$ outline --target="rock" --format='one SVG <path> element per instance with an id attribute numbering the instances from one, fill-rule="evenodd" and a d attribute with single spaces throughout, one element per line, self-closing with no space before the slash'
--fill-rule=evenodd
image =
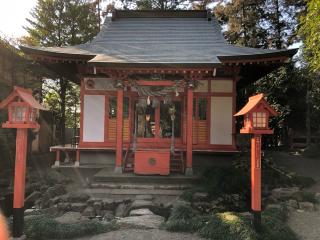
<path id="1" fill-rule="evenodd" d="M 84 217 L 78 212 L 68 212 L 59 217 L 55 218 L 56 221 L 63 224 L 74 223 L 75 223 L 88 219 Z"/>
<path id="2" fill-rule="evenodd" d="M 113 215 L 112 211 L 106 210 L 102 210 L 102 214 L 103 212 L 102 216 L 102 220 L 106 221 L 110 221 L 114 219 L 114 215 Z"/>
<path id="3" fill-rule="evenodd" d="M 68 200 L 72 202 L 85 202 L 91 197 L 88 194 L 80 192 L 71 192 L 73 193 L 69 193 L 69 195 Z"/>
<path id="4" fill-rule="evenodd" d="M 204 192 L 198 192 L 194 193 L 192 197 L 193 201 L 199 202 L 206 201 L 210 198 L 209 197 L 208 193 Z"/>
<path id="5" fill-rule="evenodd" d="M 93 206 L 94 202 L 102 201 L 102 199 L 98 198 L 91 197 L 91 199 L 90 197 L 87 201 L 87 204 Z"/>
<path id="6" fill-rule="evenodd" d="M 298 203 L 295 199 L 291 199 L 286 202 L 287 207 L 293 208 L 294 209 L 298 209 L 299 207 Z"/>
<path id="7" fill-rule="evenodd" d="M 273 209 L 271 208 L 276 209 L 281 209 L 281 208 L 280 204 L 268 204 L 266 207 L 266 209 Z"/>
<path id="8" fill-rule="evenodd" d="M 151 209 L 155 207 L 155 204 L 153 202 L 145 200 L 135 200 L 135 202 L 134 200 L 130 206 L 129 210 L 131 210 L 143 208 Z"/>
<path id="9" fill-rule="evenodd" d="M 151 195 L 136 195 L 135 200 L 144 200 L 151 201 L 155 198 Z"/>
<path id="10" fill-rule="evenodd" d="M 25 199 L 25 203 L 28 204 L 34 204 L 36 200 L 39 200 L 37 199 L 41 198 L 42 194 L 40 193 L 42 192 L 36 191 L 32 193 Z"/>
<path id="11" fill-rule="evenodd" d="M 319 204 L 320 202 L 320 193 L 316 193 L 315 195 L 315 199 Z"/>
<path id="12" fill-rule="evenodd" d="M 62 202 L 57 204 L 57 208 L 61 211 L 69 211 L 71 208 L 71 204 L 69 203 Z"/>
<path id="13" fill-rule="evenodd" d="M 129 217 L 130 216 L 136 216 L 149 215 L 153 215 L 153 211 L 152 213 L 149 209 L 138 209 L 130 211 Z"/>
<path id="14" fill-rule="evenodd" d="M 52 216 L 57 216 L 59 212 L 59 210 L 57 206 L 58 205 L 55 205 L 48 208 L 44 209 L 43 210 L 42 208 L 41 213 Z"/>
<path id="15" fill-rule="evenodd" d="M 26 209 L 24 212 L 24 216 L 34 215 L 38 215 L 42 212 L 38 209 L 33 208 L 29 209 Z"/>
<path id="16" fill-rule="evenodd" d="M 299 192 L 299 188 L 297 187 L 292 187 L 290 188 L 277 188 L 272 190 L 271 195 L 273 198 L 278 199 L 290 198 L 295 194 Z"/>
<path id="17" fill-rule="evenodd" d="M 247 220 L 251 220 L 252 218 L 252 214 L 249 212 L 240 212 L 239 215 L 240 215 L 247 219 Z"/>
<path id="18" fill-rule="evenodd" d="M 310 202 L 299 202 L 299 208 L 302 210 L 306 211 L 311 212 L 315 210 L 314 204 Z"/>
<path id="19" fill-rule="evenodd" d="M 66 183 L 70 182 L 70 179 L 65 176 L 59 172 L 55 170 L 51 169 L 52 170 L 48 170 L 46 174 L 46 179 L 48 182 L 55 183 Z"/>
<path id="20" fill-rule="evenodd" d="M 119 219 L 117 222 L 117 224 L 121 227 L 132 227 L 144 229 L 153 229 L 160 228 L 161 224 L 164 222 L 164 218 L 160 216 L 156 215 L 144 215 L 140 216 L 132 216 L 124 218 Z"/>
<path id="21" fill-rule="evenodd" d="M 58 201 L 60 202 L 68 202 L 69 200 L 69 195 L 67 194 L 63 194 L 65 195 L 57 196 L 60 200 Z"/>
<path id="22" fill-rule="evenodd" d="M 99 202 L 94 202 L 93 205 L 93 207 L 96 212 L 101 210 L 103 205 L 102 202 L 97 201 Z"/>
<path id="23" fill-rule="evenodd" d="M 62 202 L 60 196 L 57 196 L 51 199 L 54 204 L 56 204 L 60 202 Z"/>
<path id="24" fill-rule="evenodd" d="M 91 206 L 87 206 L 83 212 L 82 211 L 82 215 L 90 218 L 95 217 L 95 211 L 93 207 Z"/>
<path id="25" fill-rule="evenodd" d="M 109 210 L 114 210 L 114 209 L 116 206 L 115 201 L 113 199 L 109 198 L 103 198 L 102 201 L 102 209 Z"/>
<path id="26" fill-rule="evenodd" d="M 86 203 L 71 203 L 71 210 L 75 212 L 81 212 L 87 207 Z"/>
<path id="27" fill-rule="evenodd" d="M 118 205 L 115 211 L 115 217 L 123 217 L 125 215 L 126 209 L 126 205 L 123 203 L 122 203 Z"/>

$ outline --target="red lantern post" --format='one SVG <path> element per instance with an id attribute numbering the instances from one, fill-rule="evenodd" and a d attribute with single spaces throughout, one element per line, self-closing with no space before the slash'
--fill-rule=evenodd
<path id="1" fill-rule="evenodd" d="M 244 116 L 244 123 L 243 127 L 240 131 L 240 133 L 245 134 L 251 134 L 251 206 L 254 217 L 254 225 L 256 230 L 260 231 L 261 221 L 261 139 L 263 134 L 273 134 L 273 130 L 269 128 L 268 124 L 270 116 L 276 116 L 277 113 L 266 101 L 263 94 L 259 94 L 254 96 L 250 97 L 248 103 L 236 114 L 233 116 Z"/>
<path id="2" fill-rule="evenodd" d="M 15 165 L 14 188 L 13 215 L 13 237 L 21 237 L 23 233 L 24 204 L 25 186 L 26 162 L 28 129 L 39 129 L 39 124 L 35 121 L 38 117 L 38 110 L 45 110 L 34 98 L 32 95 L 32 91 L 15 86 L 13 92 L 5 99 L 0 104 L 0 109 L 7 108 L 8 110 L 8 121 L 2 124 L 3 128 L 17 128 L 16 137 L 16 154 Z"/>

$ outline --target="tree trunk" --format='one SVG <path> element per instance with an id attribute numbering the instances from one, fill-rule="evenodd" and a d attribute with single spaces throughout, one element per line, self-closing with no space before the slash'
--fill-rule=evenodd
<path id="1" fill-rule="evenodd" d="M 311 115 L 311 111 L 310 96 L 309 84 L 307 85 L 306 102 L 306 108 L 307 106 L 306 113 L 306 141 L 307 147 L 310 146 L 311 142 L 311 118 L 310 120 Z"/>
<path id="2" fill-rule="evenodd" d="M 66 143 L 65 127 L 66 117 L 65 113 L 66 111 L 66 95 L 67 85 L 67 81 L 65 78 L 61 77 L 60 76 L 59 82 L 60 80 L 60 96 L 61 100 L 60 113 L 61 114 L 59 126 L 60 128 L 60 140 L 63 145 Z"/>

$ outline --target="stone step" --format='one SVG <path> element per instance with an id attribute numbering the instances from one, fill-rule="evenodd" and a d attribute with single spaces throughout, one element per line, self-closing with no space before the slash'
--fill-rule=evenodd
<path id="1" fill-rule="evenodd" d="M 108 183 L 98 182 L 94 182 L 90 184 L 90 188 L 93 189 L 140 189 L 159 190 L 184 190 L 189 189 L 195 186 L 196 185 L 190 184 L 129 184 L 131 183 L 125 184 Z"/>
<path id="2" fill-rule="evenodd" d="M 87 188 L 82 191 L 93 197 L 100 198 L 102 198 L 106 196 L 132 196 L 143 195 L 164 196 L 179 196 L 186 190 L 161 189 L 147 189 L 149 188 L 142 189 L 144 188 L 138 189 L 135 188 L 131 189 L 123 189 L 113 188 L 115 189 L 109 188 Z"/>

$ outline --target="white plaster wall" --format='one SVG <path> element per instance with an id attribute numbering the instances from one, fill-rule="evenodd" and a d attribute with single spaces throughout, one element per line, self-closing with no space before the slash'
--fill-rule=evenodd
<path id="1" fill-rule="evenodd" d="M 84 95 L 84 99 L 83 120 L 83 142 L 104 142 L 104 134 L 105 130 L 104 128 L 105 116 L 105 96 L 101 95 Z"/>
<path id="2" fill-rule="evenodd" d="M 233 81 L 231 80 L 212 80 L 211 83 L 211 92 L 217 92 L 232 93 L 233 91 Z"/>
<path id="3" fill-rule="evenodd" d="M 232 97 L 211 97 L 211 120 L 210 139 L 210 143 L 213 144 L 232 145 L 232 108 L 233 104 Z"/>

